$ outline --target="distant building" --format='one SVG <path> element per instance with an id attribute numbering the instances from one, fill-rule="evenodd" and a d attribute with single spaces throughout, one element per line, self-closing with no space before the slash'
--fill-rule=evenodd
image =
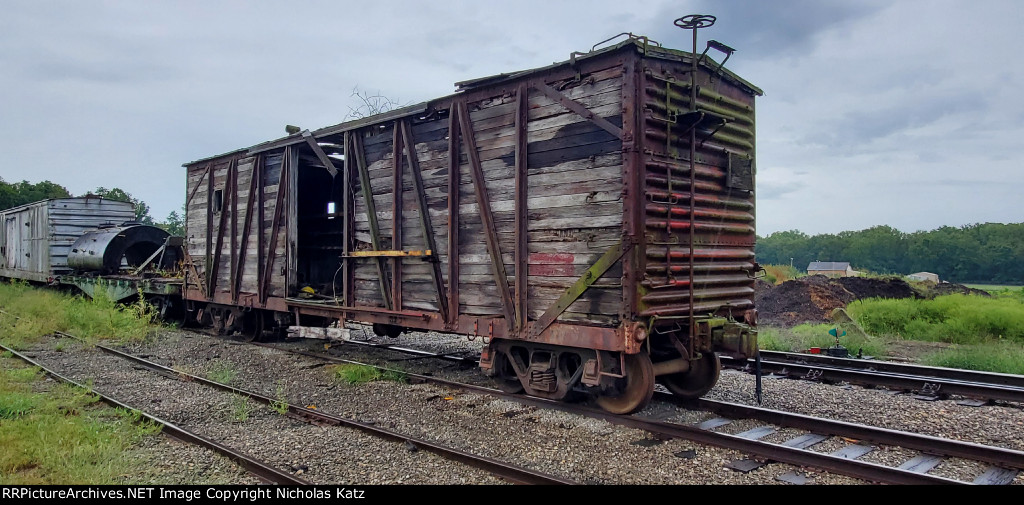
<path id="1" fill-rule="evenodd" d="M 807 270 L 808 275 L 824 275 L 830 277 L 840 277 L 855 276 L 860 273 L 851 268 L 849 262 L 816 262 L 809 263 Z"/>
<path id="2" fill-rule="evenodd" d="M 941 282 L 937 274 L 928 272 L 919 272 L 905 276 L 909 279 L 919 281 L 929 281 L 937 283 Z"/>

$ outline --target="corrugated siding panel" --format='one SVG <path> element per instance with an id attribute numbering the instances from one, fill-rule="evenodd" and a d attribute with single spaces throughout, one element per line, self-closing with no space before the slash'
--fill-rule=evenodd
<path id="1" fill-rule="evenodd" d="M 686 75 L 689 65 L 647 61 L 649 67 L 643 92 L 645 114 L 641 125 L 644 130 L 644 184 L 648 199 L 646 203 L 646 275 L 641 292 L 640 312 L 644 315 L 687 315 L 690 310 L 690 228 L 692 203 L 694 228 L 693 253 L 693 309 L 696 314 L 727 313 L 731 310 L 748 308 L 753 305 L 753 274 L 755 230 L 753 179 L 754 133 L 754 96 L 720 78 L 712 78 L 704 67 L 698 73 L 698 109 L 730 118 L 722 129 L 697 127 L 695 183 L 691 188 L 689 132 L 682 116 L 690 109 L 688 80 L 674 79 L 670 76 Z M 739 183 L 737 177 L 745 165 L 749 165 L 749 183 Z"/>

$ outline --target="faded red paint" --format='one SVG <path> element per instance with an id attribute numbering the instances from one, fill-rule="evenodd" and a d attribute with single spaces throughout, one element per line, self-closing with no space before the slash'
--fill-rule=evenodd
<path id="1" fill-rule="evenodd" d="M 529 256 L 529 262 L 531 265 L 536 264 L 569 264 L 573 264 L 575 259 L 575 255 L 570 253 L 531 253 Z"/>
<path id="2" fill-rule="evenodd" d="M 543 276 L 547 277 L 551 276 L 566 277 L 570 277 L 575 276 L 575 270 L 574 265 L 570 264 L 551 265 L 549 264 L 530 264 L 529 267 L 528 272 L 530 276 Z"/>

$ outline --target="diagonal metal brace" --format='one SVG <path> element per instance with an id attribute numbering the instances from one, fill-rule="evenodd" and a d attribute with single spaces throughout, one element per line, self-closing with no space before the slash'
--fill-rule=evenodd
<path id="1" fill-rule="evenodd" d="M 538 320 L 531 324 L 526 339 L 535 339 L 546 329 L 574 302 L 595 282 L 606 272 L 633 246 L 628 242 L 625 246 L 621 241 L 612 247 L 588 269 L 586 273 L 582 276 L 546 310 Z"/>
<path id="2" fill-rule="evenodd" d="M 582 104 L 574 100 L 550 86 L 541 82 L 533 85 L 533 87 L 545 95 L 581 117 L 590 121 L 606 131 L 610 133 L 620 140 L 624 139 L 622 129 L 600 116 L 596 115 Z"/>

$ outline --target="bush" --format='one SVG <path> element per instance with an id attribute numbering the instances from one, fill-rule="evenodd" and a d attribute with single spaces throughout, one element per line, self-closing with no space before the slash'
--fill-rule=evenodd
<path id="1" fill-rule="evenodd" d="M 796 267 L 788 265 L 762 265 L 765 271 L 765 280 L 773 284 L 777 285 L 787 281 L 795 279 L 803 275 Z"/>
<path id="2" fill-rule="evenodd" d="M 933 341 L 962 344 L 979 343 L 1002 339 L 1024 344 L 1024 303 L 1010 297 L 991 298 L 969 295 L 953 294 L 937 297 L 932 300 L 910 299 L 871 299 L 855 301 L 847 306 L 847 312 L 870 334 L 893 336 L 906 339 Z"/>

